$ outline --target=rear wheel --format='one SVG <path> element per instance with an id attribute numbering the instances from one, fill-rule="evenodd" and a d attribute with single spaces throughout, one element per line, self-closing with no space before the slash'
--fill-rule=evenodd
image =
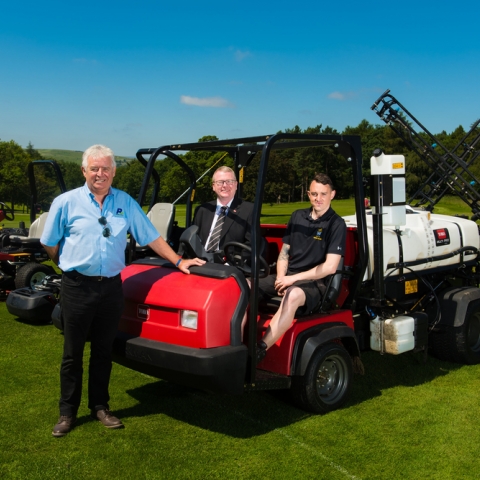
<path id="1" fill-rule="evenodd" d="M 51 275 L 53 272 L 51 268 L 45 265 L 37 263 L 31 262 L 27 263 L 18 270 L 15 277 L 15 286 L 17 289 L 26 287 L 34 289 L 39 285 L 47 275 Z"/>
<path id="2" fill-rule="evenodd" d="M 292 382 L 292 395 L 295 402 L 302 409 L 316 413 L 325 413 L 339 408 L 345 403 L 351 390 L 353 378 L 353 370 L 351 357 L 342 345 L 330 343 L 322 346 L 313 355 L 303 377 L 293 377 Z"/>
<path id="3" fill-rule="evenodd" d="M 476 364 L 480 363 L 480 299 L 470 303 L 467 310 L 463 324 L 457 327 L 451 326 L 447 326 L 444 330 L 437 332 L 432 332 L 430 336 L 430 346 L 433 355 L 442 360 L 465 364 Z"/>

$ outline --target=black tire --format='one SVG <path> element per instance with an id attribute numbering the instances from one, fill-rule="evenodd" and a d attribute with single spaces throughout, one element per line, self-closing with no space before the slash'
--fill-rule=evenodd
<path id="1" fill-rule="evenodd" d="M 27 263 L 18 270 L 15 277 L 15 286 L 17 289 L 26 287 L 30 288 L 35 289 L 35 287 L 41 283 L 45 276 L 50 275 L 55 272 L 49 267 L 42 264 L 31 262 Z"/>
<path id="2" fill-rule="evenodd" d="M 353 379 L 353 372 L 352 359 L 344 347 L 338 344 L 329 343 L 320 347 L 312 356 L 304 376 L 292 378 L 291 390 L 293 399 L 296 405 L 305 410 L 315 413 L 326 413 L 339 408 L 345 403 L 351 390 Z"/>
<path id="3" fill-rule="evenodd" d="M 472 365 L 480 363 L 480 299 L 470 303 L 466 313 L 463 325 L 457 327 L 449 326 L 442 327 L 438 332 L 435 331 L 430 334 L 430 345 L 431 353 L 436 357 L 442 360 L 463 364 L 467 364 Z"/>

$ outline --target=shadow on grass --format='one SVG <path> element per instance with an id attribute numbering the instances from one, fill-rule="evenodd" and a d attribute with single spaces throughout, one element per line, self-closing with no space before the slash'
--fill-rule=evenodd
<path id="1" fill-rule="evenodd" d="M 382 390 L 399 386 L 414 387 L 431 381 L 438 377 L 444 376 L 462 367 L 463 365 L 441 361 L 431 356 L 426 357 L 424 353 L 416 353 L 408 352 L 401 355 L 381 355 L 377 352 L 370 351 L 362 354 L 362 359 L 365 369 L 365 375 L 355 375 L 352 393 L 346 406 L 352 406 L 381 395 Z"/>
<path id="2" fill-rule="evenodd" d="M 141 417 L 162 414 L 194 426 L 238 438 L 249 438 L 261 435 L 298 422 L 313 415 L 292 406 L 289 391 L 254 392 L 236 396 L 232 395 L 212 394 L 164 381 L 154 381 L 126 392 L 139 402 L 134 406 L 117 413 L 123 417 Z M 423 354 L 406 354 L 398 356 L 386 355 L 381 356 L 375 352 L 367 352 L 362 356 L 366 372 L 364 376 L 355 375 L 352 393 L 345 407 L 353 406 L 381 395 L 382 390 L 400 386 L 414 387 L 423 384 L 457 369 L 462 366 L 437 360 L 429 356 L 426 363 Z"/>
<path id="3" fill-rule="evenodd" d="M 19 317 L 14 317 L 14 320 L 19 323 L 30 326 L 41 327 L 50 326 L 54 324 L 50 318 L 46 319 L 39 319 L 41 320 L 35 319 L 30 319 L 32 320 L 27 319 L 23 319 Z"/>
<path id="4" fill-rule="evenodd" d="M 276 392 L 274 396 L 266 392 L 247 393 L 238 396 L 222 394 L 212 394 L 190 388 L 177 385 L 164 381 L 156 381 L 126 392 L 139 402 L 133 407 L 115 412 L 125 418 L 132 417 L 141 417 L 162 414 L 196 427 L 237 438 L 249 438 L 261 435 L 297 422 L 312 415 L 294 407 L 288 403 L 288 392 Z"/>

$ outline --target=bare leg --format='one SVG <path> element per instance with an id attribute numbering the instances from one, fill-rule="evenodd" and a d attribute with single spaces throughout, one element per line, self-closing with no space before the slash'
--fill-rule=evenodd
<path id="1" fill-rule="evenodd" d="M 280 306 L 270 323 L 262 340 L 267 345 L 267 349 L 271 347 L 288 329 L 292 323 L 297 309 L 305 304 L 306 298 L 304 291 L 300 288 L 296 287 L 291 287 L 287 289 Z"/>

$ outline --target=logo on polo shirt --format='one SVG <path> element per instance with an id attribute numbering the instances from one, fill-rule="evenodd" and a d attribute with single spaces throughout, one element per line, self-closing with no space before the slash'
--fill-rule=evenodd
<path id="1" fill-rule="evenodd" d="M 320 240 L 321 242 L 322 238 L 323 230 L 322 228 L 318 228 L 316 232 L 316 233 L 313 238 L 316 240 Z"/>
<path id="2" fill-rule="evenodd" d="M 124 213 L 122 208 L 117 208 L 115 215 L 118 216 L 124 216 Z"/>

